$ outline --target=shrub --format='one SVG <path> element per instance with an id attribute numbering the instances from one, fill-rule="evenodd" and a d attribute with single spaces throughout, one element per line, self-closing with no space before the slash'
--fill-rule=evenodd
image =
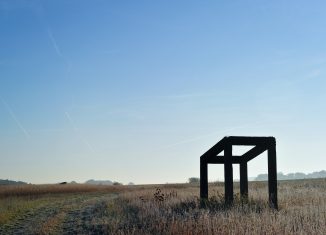
<path id="1" fill-rule="evenodd" d="M 199 183 L 200 181 L 200 179 L 196 177 L 192 177 L 188 179 L 188 181 L 190 184 Z"/>

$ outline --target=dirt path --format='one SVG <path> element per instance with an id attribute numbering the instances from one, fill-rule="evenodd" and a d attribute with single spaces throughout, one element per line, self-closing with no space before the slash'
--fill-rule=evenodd
<path id="1" fill-rule="evenodd" d="M 75 209 L 68 212 L 60 230 L 60 234 L 104 234 L 106 230 L 104 220 L 101 219 L 107 215 L 107 206 L 108 202 L 117 197 L 116 195 L 109 195 L 111 196 L 106 196 L 88 200 L 83 203 L 79 209 Z"/>
<path id="2" fill-rule="evenodd" d="M 82 195 L 72 195 L 65 197 L 58 197 L 29 210 L 25 212 L 11 223 L 0 227 L 0 234 L 60 234 L 103 234 L 103 224 L 99 223 L 101 218 L 105 215 L 107 207 L 107 203 L 117 197 L 115 194 L 95 195 Z"/>

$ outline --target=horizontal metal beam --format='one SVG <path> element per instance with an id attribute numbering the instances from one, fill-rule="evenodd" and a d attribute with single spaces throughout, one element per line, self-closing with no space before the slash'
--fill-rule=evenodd
<path id="1" fill-rule="evenodd" d="M 209 164 L 224 164 L 225 162 L 225 156 L 212 156 L 214 157 L 210 157 L 206 162 Z M 232 156 L 231 158 L 231 162 L 235 164 L 239 164 L 244 161 L 243 160 L 242 156 Z"/>
<path id="2" fill-rule="evenodd" d="M 268 145 L 272 144 L 276 142 L 274 137 L 251 137 L 233 136 L 227 136 L 229 137 L 225 137 L 230 144 L 233 145 Z"/>

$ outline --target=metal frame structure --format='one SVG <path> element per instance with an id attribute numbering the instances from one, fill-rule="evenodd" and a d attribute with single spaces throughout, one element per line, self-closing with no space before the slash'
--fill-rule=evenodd
<path id="1" fill-rule="evenodd" d="M 240 164 L 240 194 L 242 198 L 248 198 L 248 176 L 247 163 L 254 158 L 267 150 L 268 160 L 268 180 L 269 202 L 270 207 L 276 209 L 278 208 L 277 197 L 277 178 L 276 155 L 276 141 L 274 137 L 252 137 L 229 136 L 225 137 L 200 157 L 200 199 L 208 199 L 208 164 L 224 164 L 225 199 L 225 203 L 229 204 L 233 202 L 233 164 Z M 232 153 L 232 145 L 249 146 L 255 146 L 241 156 L 234 156 Z M 223 151 L 224 151 L 224 155 L 218 155 Z"/>

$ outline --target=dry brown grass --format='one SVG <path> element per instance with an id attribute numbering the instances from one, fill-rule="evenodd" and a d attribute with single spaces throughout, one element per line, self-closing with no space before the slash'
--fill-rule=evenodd
<path id="1" fill-rule="evenodd" d="M 127 189 L 125 186 L 112 186 L 92 185 L 80 184 L 54 185 L 49 184 L 47 185 L 16 185 L 0 186 L 0 198 L 12 197 L 29 196 L 39 196 L 47 194 L 55 194 L 76 193 L 104 192 L 110 193 L 117 192 L 121 192 Z"/>
<path id="2" fill-rule="evenodd" d="M 111 226 L 111 232 L 115 234 L 326 234 L 326 179 L 321 180 L 311 180 L 279 182 L 279 210 L 277 211 L 269 208 L 267 202 L 267 186 L 266 182 L 254 182 L 250 183 L 250 198 L 248 203 L 242 203 L 237 192 L 234 206 L 230 207 L 224 206 L 223 199 L 223 187 L 219 184 L 210 186 L 210 198 L 205 207 L 201 205 L 198 199 L 198 187 L 191 187 L 182 189 L 168 188 L 162 189 L 160 193 L 164 194 L 165 198 L 162 202 L 155 199 L 156 190 L 152 189 L 146 189 L 131 193 L 129 192 L 123 193 L 119 198 L 115 207 L 118 214 L 131 216 L 122 216 L 121 219 Z M 169 197 L 171 194 L 176 196 Z"/>
<path id="3" fill-rule="evenodd" d="M 171 185 L 117 186 L 59 185 L 14 187 L 7 193 L 0 189 L 0 211 L 7 215 L 0 218 L 0 231 L 11 233 L 17 232 L 17 221 L 21 220 L 20 226 L 28 231 L 36 231 L 40 234 L 276 234 L 326 234 L 326 179 L 307 180 L 280 182 L 278 187 L 279 199 L 279 211 L 273 210 L 268 207 L 267 200 L 267 182 L 250 182 L 249 187 L 250 200 L 244 203 L 240 200 L 238 190 L 236 190 L 235 203 L 230 207 L 225 206 L 223 202 L 223 183 L 210 184 L 209 199 L 204 206 L 198 198 L 199 190 L 199 185 L 181 184 Z M 33 230 L 28 230 L 30 221 L 34 223 Z M 41 214 L 49 208 L 48 212 Z M 240 185 L 235 184 L 235 189 Z"/>
<path id="4" fill-rule="evenodd" d="M 38 230 L 38 234 L 42 235 L 46 235 L 55 233 L 57 228 L 61 224 L 64 219 L 66 215 L 65 212 L 60 212 L 52 217 L 43 224 L 40 230 L 39 232 Z"/>

